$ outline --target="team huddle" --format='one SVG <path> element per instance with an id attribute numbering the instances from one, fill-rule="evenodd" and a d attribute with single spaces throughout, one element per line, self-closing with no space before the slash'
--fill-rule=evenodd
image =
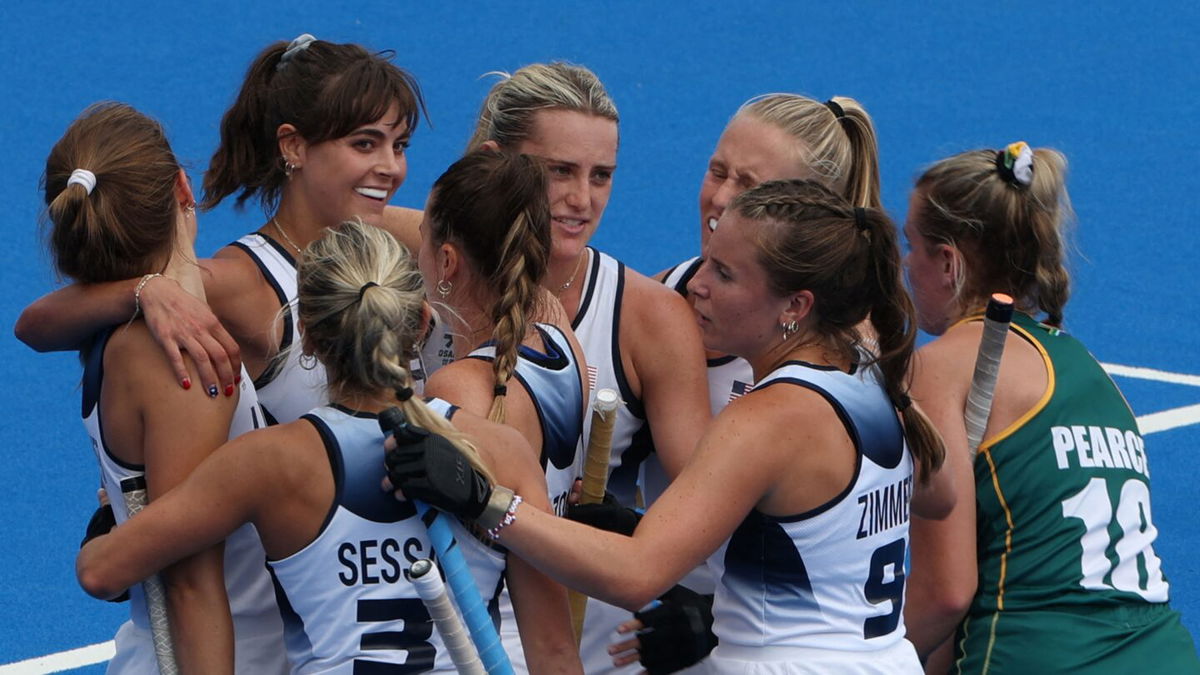
<path id="1" fill-rule="evenodd" d="M 487 672 L 925 673 L 1200 672 L 1193 640 L 1171 606 L 1151 512 L 1149 454 L 1122 394 L 1083 345 L 1062 329 L 1069 290 L 1063 231 L 1072 218 L 1063 154 L 1019 142 L 950 156 L 919 174 L 902 228 L 882 209 L 875 125 L 857 100 L 771 93 L 746 101 L 718 139 L 699 191 L 700 250 L 679 251 L 680 264 L 648 277 L 590 245 L 610 196 L 618 146 L 618 108 L 588 68 L 559 62 L 524 66 L 491 87 L 463 156 L 437 178 L 422 211 L 387 205 L 407 175 L 405 150 L 425 109 L 417 82 L 384 55 L 303 35 L 260 52 L 221 123 L 220 143 L 196 192 L 157 122 L 123 103 L 99 103 L 82 112 L 49 153 L 44 181 L 54 265 L 75 283 L 37 300 L 18 319 L 17 336 L 38 350 L 78 350 L 83 366 L 83 414 L 108 500 L 92 520 L 76 563 L 80 585 L 97 598 L 130 597 L 130 619 L 118 631 L 109 673 L 455 673 L 460 635 L 434 622 L 416 587 L 421 561 L 433 559 L 465 616 L 464 585 L 485 610 L 475 646 L 502 661 Z M 1011 295 L 1014 311 L 977 456 L 963 417 L 991 294 Z M 266 222 L 205 260 L 194 253 L 198 213 L 231 199 L 261 203 Z M 601 435 L 609 456 L 604 500 L 580 503 L 586 447 Z M 590 404 L 603 389 L 617 393 L 610 438 L 594 421 Z M 937 338 L 917 351 L 918 328 Z"/>

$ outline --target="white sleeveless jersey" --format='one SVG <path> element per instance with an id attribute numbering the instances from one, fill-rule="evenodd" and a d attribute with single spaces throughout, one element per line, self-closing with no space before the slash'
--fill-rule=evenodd
<path id="1" fill-rule="evenodd" d="M 265 553 L 253 525 L 245 524 L 227 538 L 224 551 L 224 576 L 235 632 L 235 666 L 238 673 L 284 673 L 288 670 L 283 651 L 283 629 L 270 578 L 264 566 Z M 130 518 L 122 496 L 124 486 L 131 490 L 146 487 L 144 466 L 123 462 L 112 453 L 103 440 L 100 404 L 103 381 L 103 355 L 112 330 L 98 336 L 86 357 L 83 381 L 83 421 L 99 463 L 102 485 L 109 495 L 117 524 Z M 120 648 L 109 666 L 110 672 L 137 672 L 152 665 L 157 672 L 145 601 L 141 585 L 131 587 L 131 621 L 120 630 Z M 243 368 L 243 378 L 239 386 L 239 400 L 229 431 L 230 439 L 264 425 L 263 416 L 248 377 Z"/>
<path id="2" fill-rule="evenodd" d="M 299 418 L 302 414 L 327 402 L 325 366 L 317 362 L 311 370 L 300 366 L 298 298 L 298 284 L 296 260 L 279 242 L 256 232 L 245 235 L 231 245 L 243 251 L 255 262 L 264 278 L 274 290 L 281 307 L 285 307 L 279 353 L 287 353 L 283 360 L 272 361 L 254 383 L 269 424 L 287 423 Z M 435 370 L 451 360 L 454 356 L 444 348 L 451 341 L 443 323 L 435 316 L 419 357 L 410 364 L 414 379 L 414 390 L 418 394 L 422 393 L 424 380 Z"/>
<path id="3" fill-rule="evenodd" d="M 566 501 L 577 474 L 577 451 L 583 427 L 583 396 L 580 380 L 580 367 L 563 332 L 554 325 L 538 323 L 536 327 L 542 338 L 544 351 L 538 351 L 526 346 L 520 347 L 514 378 L 526 390 L 538 413 L 542 435 L 540 462 L 546 476 L 548 495 L 556 515 L 563 515 L 567 505 Z M 494 361 L 495 347 L 490 342 L 470 353 L 467 358 Z"/>
<path id="4" fill-rule="evenodd" d="M 720 643 L 718 651 L 752 654 L 761 649 L 764 661 L 793 650 L 817 650 L 860 654 L 865 664 L 884 654 L 902 654 L 894 664 L 880 664 L 880 672 L 921 671 L 914 652 L 904 646 L 903 610 L 910 503 L 913 487 L 913 463 L 895 410 L 882 387 L 876 368 L 859 368 L 852 374 L 793 361 L 777 369 L 755 387 L 801 386 L 821 394 L 837 412 L 858 452 L 858 466 L 854 477 L 843 492 L 819 508 L 790 517 L 773 517 L 754 510 L 709 560 L 718 583 L 714 605 L 714 631 Z"/>
<path id="5" fill-rule="evenodd" d="M 425 526 L 410 502 L 400 502 L 378 488 L 385 472 L 382 460 L 383 437 L 377 415 L 346 410 L 339 407 L 322 407 L 302 416 L 316 427 L 324 442 L 334 480 L 336 496 L 320 532 L 312 542 L 291 556 L 268 563 L 277 586 L 286 630 L 287 652 L 295 673 L 430 672 L 455 672 L 452 660 L 408 576 L 408 567 L 419 558 L 435 558 Z M 495 598 L 506 563 L 505 554 L 482 543 L 452 518 L 451 527 L 476 584 L 495 617 Z M 452 414 L 452 407 L 434 407 L 445 414 Z"/>
<path id="6" fill-rule="evenodd" d="M 624 264 L 604 253 L 588 246 L 589 262 L 587 266 L 579 308 L 571 325 L 584 353 L 592 392 L 607 388 L 617 391 L 621 399 L 613 429 L 607 489 L 624 505 L 633 506 L 635 502 L 636 486 L 641 465 L 653 452 L 653 444 L 642 400 L 631 390 L 621 361 L 619 339 L 620 319 L 626 272 Z M 581 463 L 591 429 L 591 416 L 587 414 L 579 453 Z"/>

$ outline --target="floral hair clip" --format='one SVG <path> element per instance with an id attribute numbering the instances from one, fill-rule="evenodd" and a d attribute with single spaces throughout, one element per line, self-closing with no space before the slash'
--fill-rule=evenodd
<path id="1" fill-rule="evenodd" d="M 998 152 L 996 159 L 997 170 L 1005 181 L 1015 186 L 1024 188 L 1031 184 L 1033 176 L 1033 151 L 1025 141 L 1018 141 L 1008 145 L 1005 149 Z"/>

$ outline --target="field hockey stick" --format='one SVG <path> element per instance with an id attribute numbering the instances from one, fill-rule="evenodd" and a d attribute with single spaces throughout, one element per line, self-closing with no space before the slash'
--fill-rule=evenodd
<path id="1" fill-rule="evenodd" d="M 435 510 L 431 511 L 429 505 L 418 500 L 411 500 L 418 514 L 426 525 L 432 546 L 438 558 L 457 605 L 488 675 L 513 675 L 514 671 L 497 632 L 452 531 L 448 516 Z M 380 429 L 387 435 L 392 435 L 396 430 L 407 427 L 407 420 L 398 408 L 391 408 L 379 414 Z"/>
<path id="2" fill-rule="evenodd" d="M 167 609 L 165 590 L 161 578 L 156 574 L 145 579 L 142 584 L 158 669 L 161 675 L 175 675 L 179 672 L 174 654 Z M 145 479 L 142 475 L 123 479 L 120 484 L 123 500 L 130 518 L 142 510 L 148 503 Z"/>
<path id="3" fill-rule="evenodd" d="M 409 569 L 410 578 L 419 596 L 428 610 L 458 672 L 465 675 L 485 675 L 486 671 L 471 639 L 455 609 L 434 564 L 429 559 L 421 559 L 414 562 Z"/>
<path id="4" fill-rule="evenodd" d="M 1013 311 L 1013 299 L 1008 295 L 997 293 L 990 298 L 985 314 L 983 330 L 964 414 L 968 440 L 969 457 L 974 461 L 986 429 L 1007 334 Z"/>
<path id="5" fill-rule="evenodd" d="M 615 412 L 619 404 L 619 397 L 616 391 L 607 388 L 596 391 L 591 421 L 591 427 L 585 457 L 580 504 L 595 504 L 603 501 L 608 477 L 612 435 L 616 416 Z M 571 617 L 577 643 L 581 640 L 588 596 L 571 589 L 568 594 Z"/>

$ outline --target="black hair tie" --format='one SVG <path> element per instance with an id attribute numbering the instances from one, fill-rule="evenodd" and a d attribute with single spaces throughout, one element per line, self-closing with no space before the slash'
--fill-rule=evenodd
<path id="1" fill-rule="evenodd" d="M 405 402 L 411 399 L 414 393 L 413 388 L 405 386 L 403 387 L 397 388 L 395 392 L 397 400 L 401 402 Z"/>
<path id="2" fill-rule="evenodd" d="M 903 393 L 897 397 L 895 404 L 896 409 L 902 413 L 909 409 L 912 405 L 912 400 L 907 394 Z"/>
<path id="3" fill-rule="evenodd" d="M 843 120 L 846 117 L 845 112 L 841 105 L 839 104 L 831 98 L 824 103 L 824 104 L 835 116 L 839 121 Z"/>
<path id="4" fill-rule="evenodd" d="M 494 396 L 499 397 L 503 397 L 507 395 L 507 385 L 496 385 L 493 390 Z"/>
<path id="5" fill-rule="evenodd" d="M 358 298 L 358 302 L 362 300 L 365 294 L 366 290 L 370 288 L 380 286 L 376 282 L 370 281 L 361 286 L 359 291 Z"/>
<path id="6" fill-rule="evenodd" d="M 869 224 L 867 220 L 866 209 L 862 207 L 854 207 L 854 218 L 857 229 L 862 232 L 866 232 L 869 228 Z"/>

